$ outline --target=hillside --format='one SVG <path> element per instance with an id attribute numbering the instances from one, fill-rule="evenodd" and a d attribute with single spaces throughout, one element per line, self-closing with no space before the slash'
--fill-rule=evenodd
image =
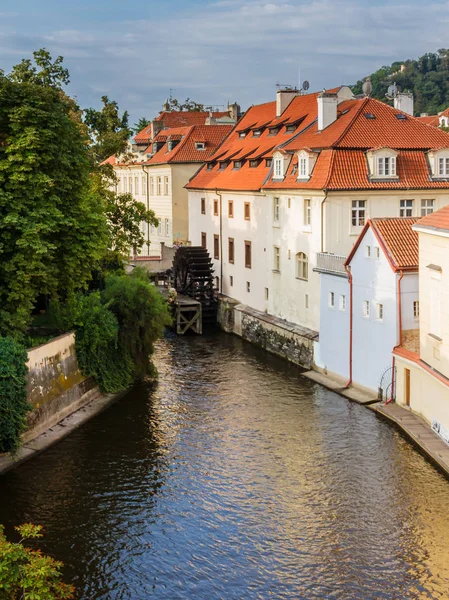
<path id="1" fill-rule="evenodd" d="M 384 66 L 371 75 L 372 91 L 371 96 L 382 101 L 387 101 L 385 96 L 388 86 L 395 81 L 400 91 L 409 91 L 413 93 L 415 101 L 414 107 L 416 116 L 422 113 L 436 114 L 449 106 L 449 49 L 441 49 L 436 53 L 428 53 L 415 60 L 396 61 L 390 66 Z M 352 88 L 355 94 L 361 94 L 363 80 L 359 80 Z"/>

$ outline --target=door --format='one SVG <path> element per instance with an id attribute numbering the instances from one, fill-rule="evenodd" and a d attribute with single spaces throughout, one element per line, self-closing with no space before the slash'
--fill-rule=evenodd
<path id="1" fill-rule="evenodd" d="M 410 370 L 406 368 L 404 370 L 404 398 L 405 404 L 406 406 L 410 406 Z"/>

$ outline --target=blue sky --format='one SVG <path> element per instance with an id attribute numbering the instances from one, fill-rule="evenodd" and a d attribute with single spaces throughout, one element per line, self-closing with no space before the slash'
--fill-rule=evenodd
<path id="1" fill-rule="evenodd" d="M 274 99 L 277 84 L 297 84 L 299 67 L 303 79 L 307 77 L 313 90 L 354 82 L 381 66 L 400 59 L 414 57 L 449 45 L 449 1 L 424 2 L 416 0 L 401 1 L 329 0 L 143 0 L 136 2 L 121 0 L 78 0 L 74 3 L 61 0 L 0 0 L 0 68 L 7 72 L 24 57 L 29 57 L 34 50 L 44 46 L 55 56 L 62 54 L 72 76 L 68 92 L 77 97 L 81 107 L 99 106 L 100 96 L 106 94 L 131 112 L 131 123 L 141 116 L 156 117 L 171 87 L 174 96 L 184 100 L 188 96 L 204 104 L 225 105 L 228 101 L 238 101 L 242 107 Z"/>

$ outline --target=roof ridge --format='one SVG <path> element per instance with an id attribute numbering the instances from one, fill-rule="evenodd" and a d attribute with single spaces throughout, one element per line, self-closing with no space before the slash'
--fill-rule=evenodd
<path id="1" fill-rule="evenodd" d="M 365 97 L 362 101 L 357 109 L 355 114 L 353 118 L 349 122 L 340 136 L 332 146 L 333 147 L 337 147 L 350 130 L 354 125 L 358 119 L 362 110 L 366 105 L 371 98 Z"/>

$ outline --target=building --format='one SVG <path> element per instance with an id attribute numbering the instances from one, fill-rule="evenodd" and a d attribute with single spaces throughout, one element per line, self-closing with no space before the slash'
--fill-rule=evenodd
<path id="1" fill-rule="evenodd" d="M 421 416 L 443 437 L 449 437 L 449 321 L 446 317 L 449 313 L 449 205 L 440 210 L 421 219 L 413 227 L 419 238 L 419 349 L 413 352 L 402 344 L 393 350 L 396 370 L 396 402 Z"/>
<path id="2" fill-rule="evenodd" d="M 117 178 L 117 193 L 128 193 L 154 211 L 159 220 L 159 227 L 152 230 L 148 224 L 142 222 L 142 229 L 147 241 L 138 253 L 137 259 L 159 256 L 161 252 L 161 242 L 169 246 L 186 241 L 188 236 L 188 223 L 187 192 L 184 187 L 200 166 L 216 149 L 230 131 L 238 118 L 240 107 L 234 103 L 224 112 L 192 111 L 164 111 L 131 140 L 124 155 L 110 157 L 106 162 L 112 164 Z"/>
<path id="3" fill-rule="evenodd" d="M 437 127 L 442 127 L 449 128 L 449 108 L 448 108 L 436 115 L 430 116 L 424 113 L 419 117 L 420 121 L 432 126 Z"/>
<path id="4" fill-rule="evenodd" d="M 378 218 L 368 220 L 347 259 L 329 254 L 327 265 L 323 261 L 318 270 L 320 274 L 320 352 L 319 361 L 327 374 L 342 377 L 348 384 L 352 383 L 376 391 L 382 386 L 385 393 L 392 378 L 392 350 L 400 344 L 414 351 L 419 345 L 418 310 L 418 234 L 411 228 L 418 218 Z"/>
<path id="5" fill-rule="evenodd" d="M 187 185 L 189 196 L 190 241 L 195 245 L 206 244 L 212 257 L 221 292 L 254 309 L 315 331 L 320 329 L 320 274 L 314 270 L 331 253 L 347 257 L 369 218 L 388 217 L 420 217 L 449 203 L 449 134 L 429 126 L 408 114 L 369 97 L 354 97 L 347 86 L 325 92 L 302 95 L 294 90 L 279 90 L 275 101 L 250 107 L 225 141 Z"/>

